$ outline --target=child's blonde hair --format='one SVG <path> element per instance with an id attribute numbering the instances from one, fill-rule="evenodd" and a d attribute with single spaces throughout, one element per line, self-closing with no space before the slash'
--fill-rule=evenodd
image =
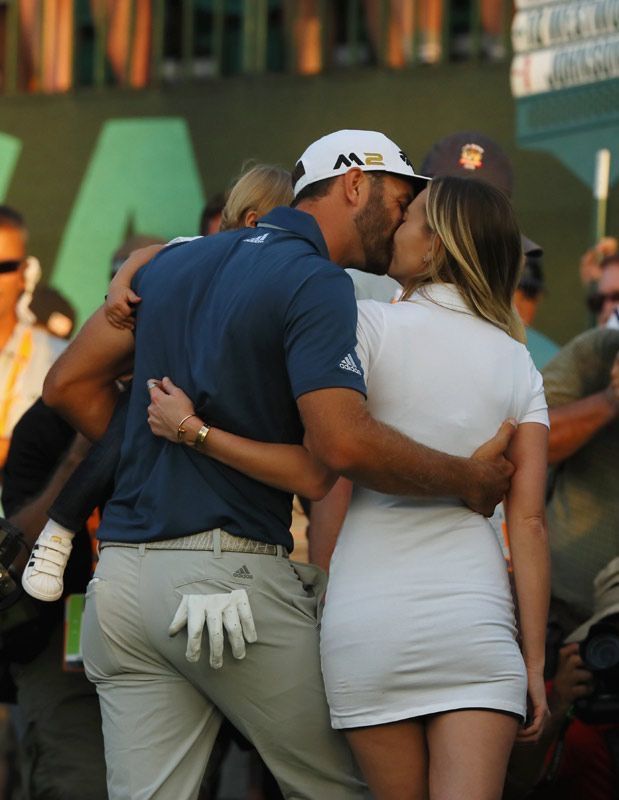
<path id="1" fill-rule="evenodd" d="M 290 172 L 276 165 L 262 164 L 256 164 L 243 173 L 236 181 L 230 192 L 222 213 L 220 230 L 223 231 L 243 227 L 246 214 L 253 210 L 258 217 L 262 217 L 275 207 L 281 205 L 289 206 L 293 198 L 293 192 Z"/>

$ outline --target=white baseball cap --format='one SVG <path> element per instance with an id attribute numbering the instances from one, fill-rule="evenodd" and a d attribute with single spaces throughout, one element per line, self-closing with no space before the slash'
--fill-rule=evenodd
<path id="1" fill-rule="evenodd" d="M 414 189 L 418 192 L 425 188 L 430 179 L 416 174 L 411 163 L 403 150 L 386 136 L 380 132 L 360 130 L 341 130 L 324 136 L 311 144 L 297 162 L 292 174 L 293 188 L 295 197 L 307 186 L 321 180 L 345 174 L 350 168 L 357 167 L 364 171 L 380 171 L 397 175 L 412 182 Z"/>

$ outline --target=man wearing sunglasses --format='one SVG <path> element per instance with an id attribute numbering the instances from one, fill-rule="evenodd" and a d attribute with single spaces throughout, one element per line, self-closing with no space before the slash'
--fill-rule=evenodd
<path id="1" fill-rule="evenodd" d="M 597 326 L 603 326 L 608 324 L 613 314 L 619 310 L 619 252 L 604 257 L 600 264 L 600 275 L 596 290 L 588 296 L 587 301 L 588 308 L 595 317 Z"/>
<path id="2" fill-rule="evenodd" d="M 0 206 L 0 470 L 4 465 L 13 428 L 22 415 L 40 395 L 44 378 L 50 366 L 64 348 L 64 342 L 50 335 L 44 330 L 34 326 L 34 319 L 26 304 L 19 301 L 26 291 L 31 292 L 38 277 L 39 264 L 27 258 L 27 231 L 23 217 L 15 210 L 7 206 Z"/>

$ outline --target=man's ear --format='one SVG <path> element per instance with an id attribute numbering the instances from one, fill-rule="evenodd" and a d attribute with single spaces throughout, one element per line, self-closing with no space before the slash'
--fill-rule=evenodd
<path id="1" fill-rule="evenodd" d="M 369 181 L 365 173 L 357 167 L 350 169 L 342 176 L 343 180 L 342 184 L 345 197 L 348 202 L 355 206 L 362 205 L 365 201 L 369 185 Z"/>
<path id="2" fill-rule="evenodd" d="M 245 214 L 243 222 L 245 227 L 256 227 L 258 218 L 256 211 L 250 208 Z"/>

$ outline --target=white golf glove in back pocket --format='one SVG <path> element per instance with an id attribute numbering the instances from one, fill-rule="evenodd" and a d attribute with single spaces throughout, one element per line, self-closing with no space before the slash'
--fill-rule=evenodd
<path id="1" fill-rule="evenodd" d="M 218 669 L 223 665 L 224 639 L 224 628 L 227 633 L 234 658 L 241 659 L 246 655 L 245 642 L 252 643 L 258 639 L 247 593 L 243 588 L 226 593 L 206 595 L 202 594 L 188 594 L 183 597 L 168 631 L 172 637 L 187 626 L 187 642 L 186 657 L 189 662 L 197 662 L 200 658 L 203 631 L 205 624 L 208 632 L 210 656 L 209 660 L 211 668 Z"/>

